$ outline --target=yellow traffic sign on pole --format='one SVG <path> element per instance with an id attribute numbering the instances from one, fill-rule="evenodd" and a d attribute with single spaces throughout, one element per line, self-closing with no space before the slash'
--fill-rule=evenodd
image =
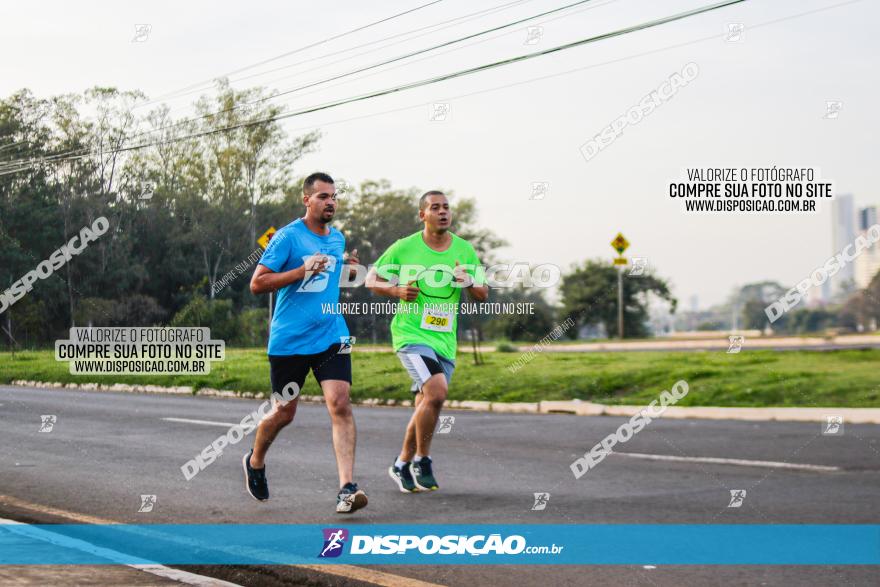
<path id="1" fill-rule="evenodd" d="M 257 239 L 257 244 L 264 250 L 267 248 L 269 243 L 276 231 L 275 226 L 270 226 L 263 234 L 262 236 Z M 268 299 L 269 307 L 269 331 L 271 334 L 271 326 L 274 310 L 274 296 L 272 291 L 270 291 Z"/>
<path id="2" fill-rule="evenodd" d="M 623 270 L 619 268 L 617 272 L 618 282 L 618 335 L 622 340 L 624 336 L 624 321 Z M 611 246 L 618 252 L 618 257 L 614 259 L 614 266 L 626 266 L 627 260 L 623 255 L 624 251 L 628 248 L 630 244 L 623 235 L 619 231 L 615 238 L 610 242 Z"/>
<path id="3" fill-rule="evenodd" d="M 614 239 L 610 243 L 613 248 L 617 251 L 619 255 L 622 255 L 624 251 L 628 248 L 630 244 L 623 235 L 619 232 Z"/>
<path id="4" fill-rule="evenodd" d="M 257 239 L 257 243 L 262 249 L 266 249 L 273 235 L 275 234 L 276 230 L 274 226 L 270 226 L 262 236 Z"/>

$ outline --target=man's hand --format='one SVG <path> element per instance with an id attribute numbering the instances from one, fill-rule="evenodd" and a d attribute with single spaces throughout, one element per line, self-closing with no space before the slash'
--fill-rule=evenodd
<path id="1" fill-rule="evenodd" d="M 315 253 L 304 261 L 304 266 L 306 273 L 311 274 L 321 273 L 326 270 L 330 259 L 325 255 L 319 253 Z"/>
<path id="2" fill-rule="evenodd" d="M 465 288 L 469 288 L 474 285 L 474 281 L 472 277 L 461 267 L 459 261 L 456 260 L 455 267 L 453 271 L 455 282 L 460 285 L 457 287 Z"/>
<path id="3" fill-rule="evenodd" d="M 357 270 L 355 266 L 359 265 L 359 260 L 357 250 L 356 248 L 351 251 L 352 252 L 347 254 L 347 261 L 346 261 L 349 266 L 349 279 L 354 279 L 357 275 Z"/>
<path id="4" fill-rule="evenodd" d="M 411 285 L 417 281 L 415 280 L 404 286 L 398 286 L 394 288 L 395 296 L 405 301 L 414 301 L 417 297 L 420 292 L 419 288 Z"/>

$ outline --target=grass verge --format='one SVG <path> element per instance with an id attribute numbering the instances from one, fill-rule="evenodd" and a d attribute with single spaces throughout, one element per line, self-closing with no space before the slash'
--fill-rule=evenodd
<path id="1" fill-rule="evenodd" d="M 608 404 L 646 404 L 681 378 L 689 382 L 690 392 L 678 405 L 689 406 L 786 407 L 880 407 L 880 349 L 829 351 L 750 351 L 737 354 L 718 352 L 690 352 L 540 353 L 514 373 L 507 368 L 520 357 L 520 353 L 485 353 L 485 365 L 474 366 L 470 354 L 460 353 L 449 399 L 513 402 L 578 399 Z M 20 379 L 51 382 L 151 384 L 268 393 L 269 369 L 264 349 L 227 349 L 226 361 L 214 362 L 209 375 L 70 375 L 67 362 L 56 362 L 52 350 L 0 354 L 0 382 L 5 383 Z M 408 378 L 395 355 L 385 352 L 356 352 L 352 354 L 354 378 L 352 393 L 354 399 L 379 398 L 410 399 Z M 319 394 L 316 382 L 310 376 L 302 393 Z"/>

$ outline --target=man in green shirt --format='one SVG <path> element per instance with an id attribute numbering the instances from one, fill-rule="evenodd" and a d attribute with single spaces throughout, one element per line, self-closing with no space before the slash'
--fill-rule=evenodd
<path id="1" fill-rule="evenodd" d="M 455 365 L 457 313 L 462 289 L 466 289 L 473 300 L 482 301 L 488 298 L 485 276 L 474 248 L 470 243 L 450 232 L 451 214 L 448 199 L 441 191 L 429 191 L 420 198 L 419 217 L 424 224 L 424 230 L 394 242 L 381 256 L 368 275 L 367 286 L 376 294 L 401 299 L 391 325 L 392 341 L 399 358 L 413 380 L 413 390 L 416 394 L 414 411 L 407 427 L 401 453 L 389 470 L 389 474 L 402 492 L 438 489 L 430 456 L 430 446 Z"/>

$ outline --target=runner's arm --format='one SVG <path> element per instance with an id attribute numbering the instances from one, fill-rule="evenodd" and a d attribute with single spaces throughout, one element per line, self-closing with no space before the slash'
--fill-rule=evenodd
<path id="1" fill-rule="evenodd" d="M 489 287 L 486 285 L 473 285 L 467 288 L 468 293 L 471 298 L 472 299 L 479 302 L 487 300 L 489 295 Z"/>
<path id="2" fill-rule="evenodd" d="M 469 265 L 462 266 L 459 261 L 456 261 L 455 268 L 453 272 L 455 276 L 455 281 L 459 283 L 459 287 L 464 287 L 468 292 L 471 299 L 480 302 L 485 301 L 488 297 L 489 290 L 488 286 L 484 284 L 478 285 L 475 283 L 472 275 L 466 272 L 466 267 L 470 267 L 479 266 L 479 262 Z M 476 262 L 476 257 L 473 258 Z"/>
<path id="3" fill-rule="evenodd" d="M 276 291 L 294 282 L 304 279 L 305 275 L 305 264 L 291 270 L 283 272 L 275 272 L 264 265 L 258 264 L 250 282 L 250 289 L 253 294 L 262 294 Z"/>
<path id="4" fill-rule="evenodd" d="M 397 286 L 389 281 L 384 279 L 377 274 L 375 267 L 371 267 L 367 275 L 365 282 L 366 287 L 373 293 L 379 295 L 388 297 L 397 298 L 407 301 L 414 301 L 419 292 L 418 288 L 412 285 L 402 286 Z"/>
<path id="5" fill-rule="evenodd" d="M 327 256 L 316 252 L 312 256 L 307 258 L 301 266 L 285 272 L 276 272 L 262 264 L 258 264 L 251 280 L 250 287 L 252 294 L 258 294 L 272 292 L 297 281 L 303 280 L 310 273 L 320 273 L 327 270 L 329 261 Z"/>

